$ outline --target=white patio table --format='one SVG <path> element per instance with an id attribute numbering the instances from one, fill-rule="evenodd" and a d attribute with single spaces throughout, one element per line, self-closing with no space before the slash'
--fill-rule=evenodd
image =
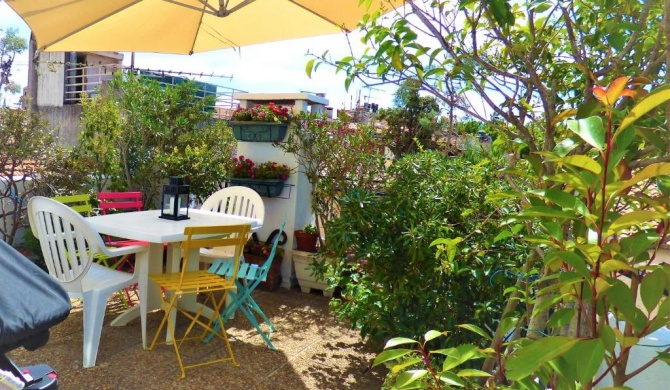
<path id="1" fill-rule="evenodd" d="M 137 255 L 135 265 L 139 280 L 139 304 L 129 309 L 112 321 L 111 326 L 122 326 L 140 315 L 141 321 L 143 347 L 147 349 L 146 318 L 149 311 L 160 309 L 160 300 L 158 289 L 153 283 L 149 284 L 148 274 L 163 273 L 163 252 L 164 244 L 168 243 L 167 263 L 166 272 L 176 272 L 179 268 L 181 255 L 180 242 L 185 239 L 184 228 L 190 226 L 211 226 L 245 224 L 250 224 L 253 231 L 260 228 L 263 224 L 256 219 L 194 209 L 189 209 L 189 219 L 176 221 L 159 218 L 160 210 L 129 212 L 88 217 L 87 220 L 99 233 L 127 239 L 146 241 L 149 245 L 149 249 Z M 197 311 L 198 304 L 193 296 L 193 300 L 183 302 L 184 307 L 192 306 L 188 311 Z M 189 269 L 198 269 L 199 262 L 189 262 Z M 198 258 L 198 252 L 194 251 L 191 258 Z"/>

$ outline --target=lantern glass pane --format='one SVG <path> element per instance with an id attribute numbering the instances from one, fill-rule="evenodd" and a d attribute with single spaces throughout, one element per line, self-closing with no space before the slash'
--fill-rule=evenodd
<path id="1" fill-rule="evenodd" d="M 169 215 L 174 216 L 174 195 L 168 194 L 163 194 L 163 208 L 162 213 L 165 215 Z"/>
<path id="2" fill-rule="evenodd" d="M 187 207 L 188 203 L 187 194 L 180 194 L 178 200 L 179 198 L 179 215 L 186 215 L 187 213 Z"/>

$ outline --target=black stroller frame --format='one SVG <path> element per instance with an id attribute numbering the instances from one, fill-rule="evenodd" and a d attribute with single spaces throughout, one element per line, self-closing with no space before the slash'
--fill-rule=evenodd
<path id="1" fill-rule="evenodd" d="M 24 389 L 33 390 L 50 390 L 58 388 L 58 378 L 56 372 L 48 365 L 42 364 L 20 367 L 5 354 L 19 347 L 32 351 L 45 345 L 49 338 L 49 328 L 65 320 L 69 314 L 71 306 L 69 296 L 56 279 L 51 276 L 5 242 L 0 240 L 0 370 L 8 372 L 21 381 Z"/>

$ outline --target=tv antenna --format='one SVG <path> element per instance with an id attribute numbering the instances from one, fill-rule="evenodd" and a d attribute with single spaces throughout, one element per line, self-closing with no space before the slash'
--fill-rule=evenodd
<path id="1" fill-rule="evenodd" d="M 367 94 L 368 95 L 364 97 L 365 101 L 364 99 L 365 102 L 370 102 L 371 95 L 371 91 L 379 91 L 379 92 L 383 91 L 382 89 L 371 87 L 373 86 L 367 86 L 365 87 L 368 91 Z"/>

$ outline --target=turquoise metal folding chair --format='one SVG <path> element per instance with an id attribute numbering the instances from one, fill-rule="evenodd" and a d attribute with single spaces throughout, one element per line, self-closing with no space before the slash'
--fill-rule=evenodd
<path id="1" fill-rule="evenodd" d="M 237 276 L 236 284 L 237 292 L 230 290 L 229 295 L 232 301 L 220 314 L 224 323 L 230 319 L 238 308 L 242 311 L 267 344 L 272 350 L 276 350 L 270 339 L 271 333 L 275 331 L 274 325 L 272 323 L 255 301 L 251 294 L 260 283 L 265 281 L 273 261 L 286 221 L 285 217 L 274 240 L 271 251 L 268 258 L 262 266 L 246 263 L 241 263 Z M 216 259 L 207 271 L 224 277 L 230 277 L 233 273 L 234 261 L 231 259 Z M 269 328 L 267 334 L 262 330 L 259 323 L 256 318 L 256 314 L 262 318 Z M 205 338 L 205 342 L 209 342 L 215 336 L 212 333 Z"/>

